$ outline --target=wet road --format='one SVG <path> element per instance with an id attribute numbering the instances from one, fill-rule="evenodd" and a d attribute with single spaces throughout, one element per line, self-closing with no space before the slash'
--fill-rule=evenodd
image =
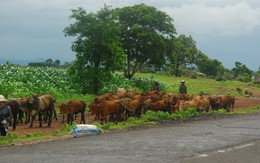
<path id="1" fill-rule="evenodd" d="M 252 115 L 239 116 L 222 119 L 205 120 L 160 127 L 152 127 L 144 129 L 108 134 L 103 134 L 96 136 L 90 136 L 78 138 L 72 138 L 22 146 L 0 147 L 0 162 L 14 162 L 25 163 L 35 162 L 39 163 L 44 162 L 63 162 L 86 162 L 109 163 L 116 162 L 132 163 L 145 162 L 150 163 L 167 162 L 186 163 L 198 160 L 202 158 L 210 159 L 216 157 L 221 159 L 225 157 L 217 154 L 226 154 L 239 152 L 244 153 L 243 157 L 252 157 L 249 151 L 259 153 L 260 147 L 257 140 L 260 140 L 260 114 Z M 248 156 L 245 152 L 238 150 L 249 150 Z M 234 158 L 226 158 L 230 161 Z M 215 152 L 221 150 L 225 152 Z M 230 155 L 236 156 L 234 153 Z"/>

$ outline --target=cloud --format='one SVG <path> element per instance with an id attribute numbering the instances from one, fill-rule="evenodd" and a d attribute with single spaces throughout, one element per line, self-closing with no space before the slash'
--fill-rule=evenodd
<path id="1" fill-rule="evenodd" d="M 254 29 L 260 26 L 260 8 L 253 8 L 248 4 L 244 2 L 240 2 L 232 5 L 216 6 L 207 6 L 202 4 L 194 5 L 182 5 L 181 7 L 175 8 L 166 7 L 161 10 L 166 12 L 175 19 L 175 23 L 176 27 L 178 33 L 181 33 L 199 36 L 221 36 L 228 37 L 244 35 L 250 35 Z"/>

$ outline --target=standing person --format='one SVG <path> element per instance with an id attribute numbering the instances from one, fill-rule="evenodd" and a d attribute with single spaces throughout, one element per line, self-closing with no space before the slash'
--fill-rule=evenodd
<path id="1" fill-rule="evenodd" d="M 160 91 L 159 84 L 158 82 L 154 82 L 153 89 L 153 90 Z"/>
<path id="2" fill-rule="evenodd" d="M 181 83 L 179 87 L 179 93 L 182 94 L 187 94 L 187 87 L 184 80 L 181 80 Z"/>
<path id="3" fill-rule="evenodd" d="M 9 101 L 2 95 L 0 95 L 0 132 L 1 136 L 6 136 L 6 135 L 8 131 L 9 122 L 11 121 L 12 117 L 12 113 L 11 109 L 7 104 L 6 106 L 6 102 Z"/>

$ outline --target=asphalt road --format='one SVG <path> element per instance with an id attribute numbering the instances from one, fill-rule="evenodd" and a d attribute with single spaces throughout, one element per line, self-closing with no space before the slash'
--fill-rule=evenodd
<path id="1" fill-rule="evenodd" d="M 39 163 L 52 162 L 52 163 L 59 162 L 65 163 L 70 162 L 79 163 L 77 162 L 118 163 L 133 163 L 154 163 L 167 162 L 178 163 L 215 162 L 241 162 L 260 163 L 260 144 L 258 140 L 260 140 L 260 114 L 254 115 L 237 116 L 223 119 L 217 119 L 198 121 L 158 127 L 152 127 L 124 132 L 104 134 L 96 136 L 89 136 L 78 138 L 72 138 L 22 146 L 0 147 L 0 163 L 10 163 L 14 162 L 25 163 L 35 162 Z"/>

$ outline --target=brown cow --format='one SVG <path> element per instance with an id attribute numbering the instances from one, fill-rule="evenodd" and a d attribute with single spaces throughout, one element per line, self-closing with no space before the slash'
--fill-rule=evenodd
<path id="1" fill-rule="evenodd" d="M 109 115 L 116 114 L 119 121 L 120 121 L 125 118 L 122 117 L 124 117 L 123 114 L 125 110 L 123 106 L 121 104 L 119 100 L 113 100 L 111 101 L 105 100 L 99 104 L 96 105 L 96 108 L 90 108 L 93 109 L 100 109 L 102 118 L 101 120 L 101 124 L 103 124 L 103 121 L 107 122 L 107 116 Z"/>
<path id="2" fill-rule="evenodd" d="M 154 111 L 158 111 L 169 112 L 171 115 L 172 111 L 172 110 L 168 102 L 164 100 L 158 100 L 160 101 L 152 102 L 151 105 L 150 110 Z"/>
<path id="3" fill-rule="evenodd" d="M 234 96 L 224 95 L 223 96 L 219 96 L 211 97 L 210 101 L 212 109 L 215 110 L 221 109 L 222 108 L 229 112 L 234 110 L 235 98 Z"/>
<path id="4" fill-rule="evenodd" d="M 63 103 L 59 106 L 60 110 L 60 114 L 62 114 L 62 122 L 63 124 L 64 120 L 66 114 L 66 117 L 69 111 L 67 110 L 69 110 L 68 105 L 67 103 Z"/>
<path id="5" fill-rule="evenodd" d="M 211 104 L 210 102 L 211 98 L 212 97 L 207 97 L 200 95 L 196 95 L 198 96 L 194 96 L 192 100 L 192 101 L 196 101 L 197 103 L 197 111 L 200 112 L 206 111 L 207 112 L 209 111 Z"/>
<path id="6" fill-rule="evenodd" d="M 183 106 L 186 101 L 187 100 L 178 100 L 176 104 L 173 108 L 172 111 L 173 113 L 177 111 L 181 110 L 180 107 L 181 106 Z"/>
<path id="7" fill-rule="evenodd" d="M 33 126 L 33 122 L 37 113 L 38 113 L 39 119 L 39 123 L 41 128 L 42 126 L 42 114 L 47 114 L 48 118 L 48 127 L 52 126 L 51 125 L 52 119 L 52 115 L 54 108 L 54 104 L 56 100 L 55 100 L 53 96 L 49 95 L 44 95 L 38 96 L 40 95 L 34 95 L 32 98 L 27 101 L 27 106 L 28 112 L 32 115 L 31 122 L 29 127 L 31 128 Z"/>
<path id="8" fill-rule="evenodd" d="M 184 111 L 190 108 L 196 108 L 197 110 L 198 106 L 198 103 L 195 101 L 185 101 L 184 103 L 180 104 L 179 108 L 180 110 L 184 110 Z"/>
<path id="9" fill-rule="evenodd" d="M 86 124 L 85 123 L 85 115 L 86 105 L 85 101 L 81 100 L 71 100 L 67 103 L 65 103 L 61 104 L 60 108 L 60 112 L 65 114 L 67 114 L 67 123 L 71 125 L 72 125 L 72 123 L 74 119 L 73 120 L 73 115 L 76 114 L 81 113 L 81 118 L 80 123 Z M 64 120 L 64 115 L 63 118 Z"/>
<path id="10" fill-rule="evenodd" d="M 88 105 L 89 109 L 89 112 L 93 115 L 95 115 L 95 120 L 99 119 L 99 118 L 102 114 L 102 112 L 101 108 L 97 107 L 97 104 L 94 102 L 93 102 Z"/>
<path id="11" fill-rule="evenodd" d="M 138 95 L 137 91 L 134 89 L 129 89 L 127 92 L 127 98 L 128 96 L 131 100 L 134 96 Z"/>
<path id="12" fill-rule="evenodd" d="M 106 93 L 102 95 L 94 99 L 94 100 L 96 104 L 100 103 L 104 100 L 108 100 L 111 96 L 113 94 L 109 93 Z"/>
<path id="13" fill-rule="evenodd" d="M 146 113 L 146 111 L 150 109 L 151 105 L 152 101 L 153 102 L 151 98 L 147 98 L 149 99 L 144 99 L 142 106 L 141 113 L 144 113 L 142 114 Z"/>
<path id="14" fill-rule="evenodd" d="M 120 100 L 120 103 L 125 107 L 123 108 L 127 109 L 127 116 L 126 114 L 127 118 L 129 115 L 134 115 L 138 117 L 140 117 L 141 113 L 142 103 L 143 100 L 142 97 L 138 97 L 140 98 L 137 98 L 133 100 L 132 100 L 129 98 L 124 98 Z"/>

